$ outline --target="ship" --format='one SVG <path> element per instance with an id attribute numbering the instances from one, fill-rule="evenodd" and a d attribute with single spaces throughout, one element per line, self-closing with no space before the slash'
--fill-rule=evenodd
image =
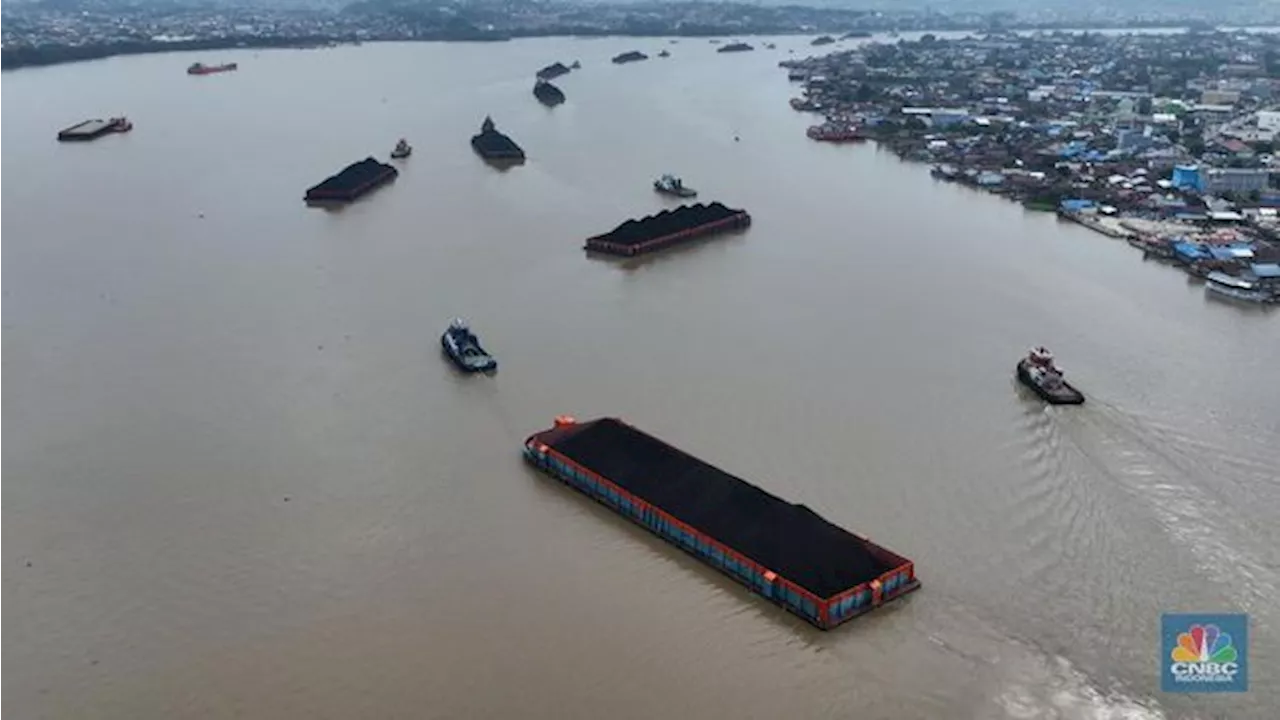
<path id="1" fill-rule="evenodd" d="M 403 137 L 396 144 L 390 154 L 391 158 L 396 159 L 401 159 L 408 158 L 412 152 L 412 148 Z"/>
<path id="2" fill-rule="evenodd" d="M 86 120 L 61 130 L 57 135 L 57 140 L 65 142 L 82 141 L 91 141 L 108 134 L 130 132 L 133 128 L 133 124 L 125 117 L 121 116 L 107 119 L 92 119 Z"/>
<path id="3" fill-rule="evenodd" d="M 576 70 L 581 69 L 581 65 L 580 61 L 575 60 L 570 66 L 571 70 Z"/>
<path id="4" fill-rule="evenodd" d="M 571 72 L 571 68 L 560 62 L 556 62 L 537 71 L 536 77 L 545 80 L 550 80 L 561 76 Z"/>
<path id="5" fill-rule="evenodd" d="M 747 228 L 751 223 L 750 215 L 744 210 L 730 208 L 718 202 L 705 205 L 699 203 L 681 206 L 639 219 L 628 220 L 607 233 L 588 238 L 583 248 L 587 251 L 630 258 L 701 238 Z"/>
<path id="6" fill-rule="evenodd" d="M 466 322 L 456 317 L 441 337 L 442 349 L 458 368 L 466 372 L 483 372 L 497 370 L 497 361 L 480 346 L 478 338 L 470 329 Z"/>
<path id="7" fill-rule="evenodd" d="M 508 136 L 498 131 L 491 117 L 486 116 L 482 124 L 480 132 L 471 138 L 472 148 L 483 158 L 490 161 L 513 163 L 519 163 L 524 161 L 526 157 L 523 149 Z"/>
<path id="8" fill-rule="evenodd" d="M 812 126 L 807 129 L 806 134 L 810 139 L 822 142 L 833 142 L 837 143 L 862 141 L 867 139 L 865 133 L 855 125 L 832 122 L 828 122 L 821 125 Z"/>
<path id="9" fill-rule="evenodd" d="M 566 98 L 564 94 L 558 87 L 546 80 L 539 79 L 535 83 L 533 90 L 534 96 L 543 104 L 549 107 L 553 107 L 565 102 Z"/>
<path id="10" fill-rule="evenodd" d="M 665 58 L 670 57 L 671 53 L 667 50 L 664 49 L 658 53 L 658 57 Z"/>
<path id="11" fill-rule="evenodd" d="M 325 204 L 348 203 L 395 179 L 398 175 L 398 171 L 394 166 L 379 162 L 371 156 L 364 160 L 353 163 L 337 173 L 305 191 L 304 200 L 310 204 Z"/>
<path id="12" fill-rule="evenodd" d="M 1220 271 L 1210 271 L 1205 276 L 1205 287 L 1206 293 L 1247 303 L 1264 304 L 1271 304 L 1280 302 L 1280 296 L 1271 288 L 1265 286 L 1257 280 L 1228 274 Z"/>
<path id="13" fill-rule="evenodd" d="M 743 42 L 737 42 L 731 44 L 725 45 L 717 49 L 717 53 L 727 53 L 753 51 L 755 49 L 750 45 Z"/>
<path id="14" fill-rule="evenodd" d="M 913 561 L 830 522 L 805 505 L 791 503 L 616 418 L 606 417 L 584 422 L 563 414 L 555 419 L 552 427 L 527 437 L 522 448 L 525 460 L 543 473 L 575 489 L 731 578 L 753 593 L 823 630 L 831 629 L 920 588 Z"/>
<path id="15" fill-rule="evenodd" d="M 638 61 L 647 60 L 648 56 L 642 52 L 636 51 L 630 51 L 613 57 L 612 62 L 616 64 L 621 64 Z"/>
<path id="16" fill-rule="evenodd" d="M 656 192 L 671 195 L 682 198 L 689 198 L 697 196 L 696 190 L 685 186 L 679 177 L 669 174 L 664 174 L 652 183 Z"/>
<path id="17" fill-rule="evenodd" d="M 1081 404 L 1085 401 L 1084 395 L 1065 380 L 1063 371 L 1055 365 L 1052 353 L 1042 346 L 1031 349 L 1027 356 L 1018 362 L 1016 370 L 1017 379 L 1045 401 L 1054 405 Z"/>
<path id="18" fill-rule="evenodd" d="M 828 35 L 824 35 L 816 38 L 811 42 L 811 46 L 820 46 L 835 43 L 836 39 Z"/>
<path id="19" fill-rule="evenodd" d="M 237 63 L 229 63 L 213 66 L 207 66 L 199 62 L 191 64 L 187 69 L 187 74 L 192 75 L 205 75 L 238 70 Z"/>
<path id="20" fill-rule="evenodd" d="M 840 39 L 861 39 L 873 37 L 873 33 L 865 30 L 856 30 L 845 33 Z"/>

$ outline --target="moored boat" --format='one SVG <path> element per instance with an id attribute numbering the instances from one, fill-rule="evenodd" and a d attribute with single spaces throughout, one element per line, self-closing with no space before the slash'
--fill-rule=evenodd
<path id="1" fill-rule="evenodd" d="M 470 329 L 466 322 L 456 317 L 441 337 L 441 344 L 444 351 L 458 368 L 466 372 L 481 372 L 497 369 L 497 361 L 480 346 L 478 338 Z"/>
<path id="2" fill-rule="evenodd" d="M 395 159 L 401 159 L 409 157 L 412 152 L 412 148 L 403 137 L 397 143 L 389 155 Z"/>
<path id="3" fill-rule="evenodd" d="M 1267 304 L 1280 302 L 1280 297 L 1276 293 L 1257 282 L 1249 279 L 1231 275 L 1218 271 L 1212 271 L 1205 275 L 1205 287 L 1206 293 L 1212 294 L 1248 303 Z"/>
<path id="4" fill-rule="evenodd" d="M 685 186 L 679 177 L 669 174 L 665 174 L 654 181 L 654 188 L 657 192 L 683 198 L 695 197 L 697 194 L 697 190 Z"/>
<path id="5" fill-rule="evenodd" d="M 1082 393 L 1065 381 L 1063 371 L 1055 365 L 1052 353 L 1042 346 L 1031 349 L 1029 355 L 1018 362 L 1016 371 L 1018 380 L 1037 394 L 1043 400 L 1053 405 L 1070 404 L 1080 404 L 1085 401 Z"/>

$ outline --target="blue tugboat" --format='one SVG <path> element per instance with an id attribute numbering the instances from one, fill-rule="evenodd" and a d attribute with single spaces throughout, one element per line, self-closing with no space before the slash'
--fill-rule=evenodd
<path id="1" fill-rule="evenodd" d="M 464 372 L 479 372 L 497 370 L 497 361 L 482 348 L 476 335 L 471 332 L 466 322 L 456 317 L 441 337 L 442 348 L 452 361 Z"/>

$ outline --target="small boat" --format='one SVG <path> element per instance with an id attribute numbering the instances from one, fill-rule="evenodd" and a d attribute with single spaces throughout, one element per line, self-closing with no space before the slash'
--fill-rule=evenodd
<path id="1" fill-rule="evenodd" d="M 658 53 L 658 56 L 663 58 L 670 57 L 671 53 L 668 51 L 664 49 Z"/>
<path id="2" fill-rule="evenodd" d="M 691 188 L 684 186 L 681 179 L 671 174 L 664 174 L 654 182 L 654 189 L 658 192 L 683 198 L 696 197 L 697 191 Z"/>
<path id="3" fill-rule="evenodd" d="M 403 137 L 401 138 L 390 153 L 391 158 L 396 159 L 401 159 L 409 157 L 412 152 L 412 148 Z"/>
<path id="4" fill-rule="evenodd" d="M 581 65 L 580 61 L 575 60 L 570 66 L 571 70 L 576 70 L 581 69 Z"/>
<path id="5" fill-rule="evenodd" d="M 1017 362 L 1017 379 L 1032 390 L 1045 401 L 1053 405 L 1072 404 L 1082 404 L 1085 400 L 1082 393 L 1065 381 L 1062 370 L 1055 366 L 1052 353 L 1042 346 L 1031 350 L 1028 356 Z"/>
<path id="6" fill-rule="evenodd" d="M 1249 279 L 1231 275 L 1218 271 L 1211 271 L 1204 276 L 1206 281 L 1205 287 L 1206 293 L 1213 294 L 1244 302 L 1264 304 L 1273 303 L 1280 301 L 1280 297 L 1259 283 Z"/>
<path id="7" fill-rule="evenodd" d="M 467 372 L 479 372 L 497 369 L 497 361 L 482 348 L 476 335 L 471 332 L 466 322 L 456 317 L 441 337 L 442 349 L 460 369 Z"/>

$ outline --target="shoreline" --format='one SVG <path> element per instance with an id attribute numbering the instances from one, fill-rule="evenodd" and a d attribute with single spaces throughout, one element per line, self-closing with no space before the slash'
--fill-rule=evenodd
<path id="1" fill-rule="evenodd" d="M 316 49 L 370 43 L 488 43 L 539 38 L 625 38 L 648 39 L 671 38 L 746 38 L 814 36 L 823 34 L 821 30 L 779 29 L 760 28 L 748 31 L 728 27 L 714 29 L 698 28 L 660 33 L 630 33 L 614 29 L 596 31 L 580 28 L 565 28 L 530 31 L 465 33 L 451 36 L 442 33 L 428 37 L 400 38 L 359 38 L 351 36 L 317 36 L 273 37 L 243 36 L 172 42 L 115 43 L 102 45 L 22 47 L 0 51 L 0 72 L 86 62 L 124 56 L 245 49 Z M 1185 29 L 1191 25 L 1187 21 L 1128 25 L 1033 24 L 1003 27 L 1002 32 L 1022 33 L 1042 31 L 1079 32 L 1132 32 Z M 990 28 L 966 27 L 913 28 L 906 33 L 981 33 Z M 1269 22 L 1261 22 L 1256 25 L 1230 26 L 1234 30 L 1256 31 L 1275 30 L 1276 24 Z M 848 39 L 867 40 L 894 32 L 891 28 L 867 30 L 869 36 Z M 845 31 L 830 31 L 842 35 Z"/>

